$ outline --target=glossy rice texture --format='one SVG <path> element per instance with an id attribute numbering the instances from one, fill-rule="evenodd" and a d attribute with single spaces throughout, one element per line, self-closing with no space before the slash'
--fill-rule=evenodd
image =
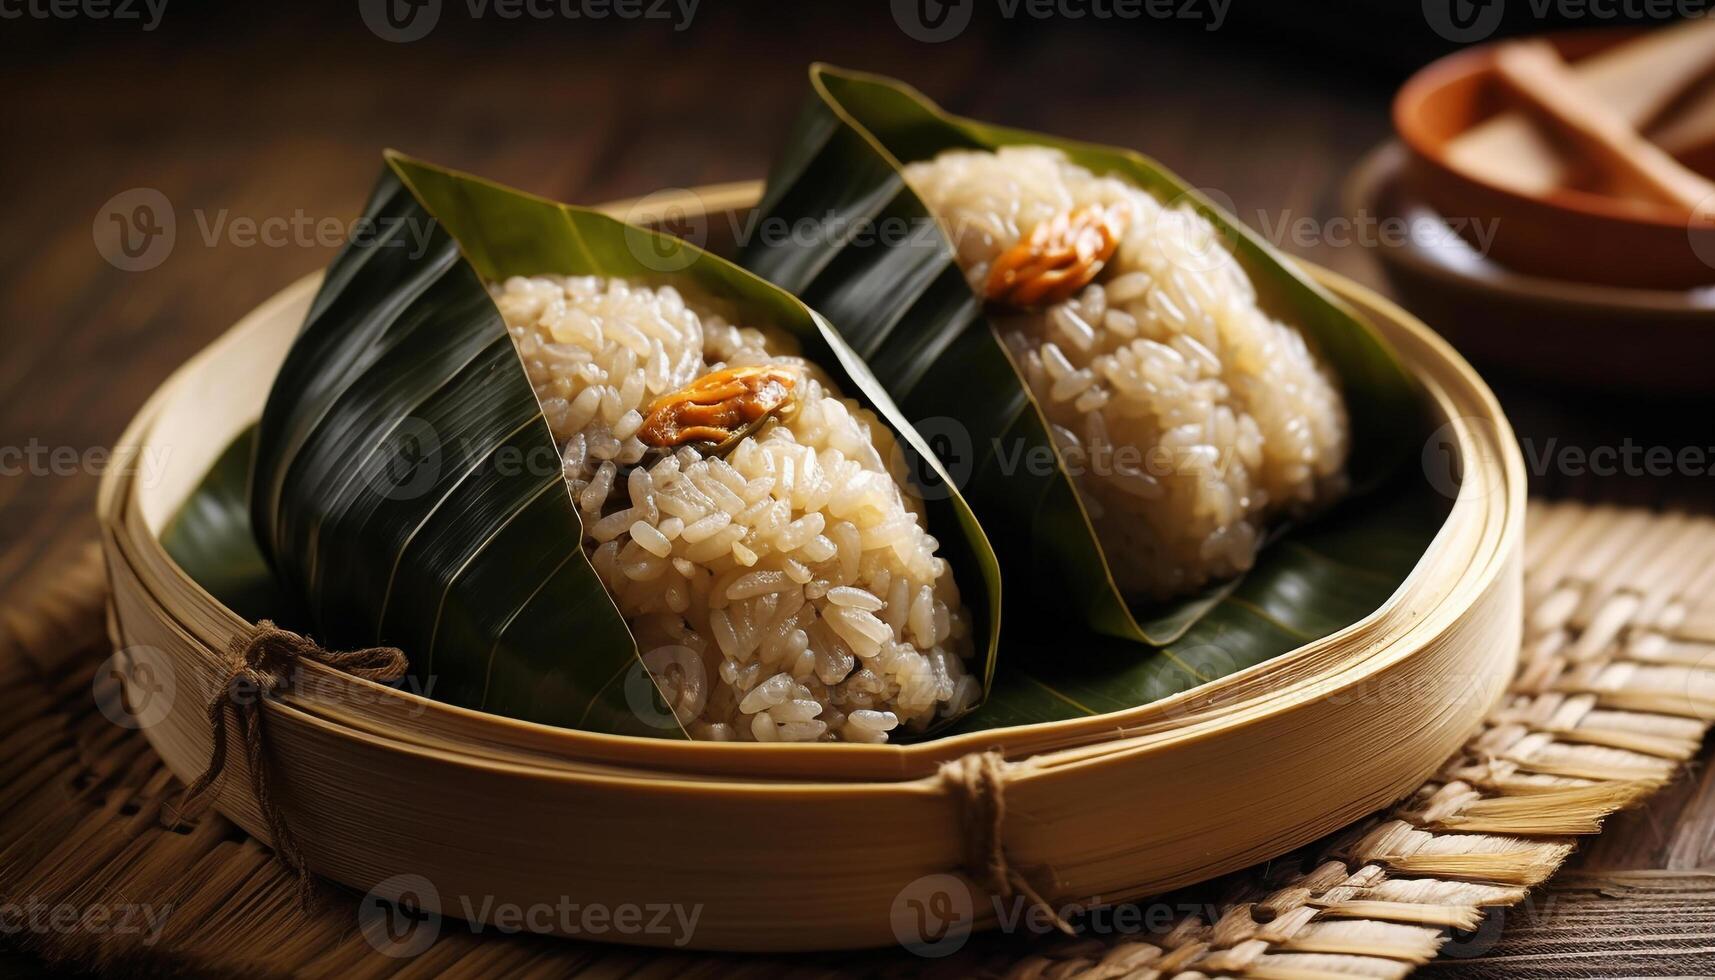
<path id="1" fill-rule="evenodd" d="M 565 474 L 581 512 L 592 563 L 624 614 L 659 685 L 692 737 L 719 740 L 885 742 L 897 731 L 921 729 L 937 718 L 959 713 L 977 700 L 981 686 L 966 668 L 972 647 L 968 614 L 917 503 L 891 468 L 895 436 L 872 413 L 840 395 L 817 367 L 793 355 L 785 337 L 735 325 L 703 303 L 693 305 L 671 287 L 651 288 L 616 279 L 542 276 L 510 279 L 491 288 L 562 452 Z M 720 458 L 687 446 L 653 453 L 638 437 L 650 402 L 719 369 L 755 364 L 782 365 L 796 377 L 788 413 Z"/>
<path id="2" fill-rule="evenodd" d="M 1129 216 L 1117 249 L 1093 282 L 1069 299 L 1035 311 L 994 311 L 991 319 L 1043 409 L 1121 589 L 1135 597 L 1161 599 L 1185 594 L 1250 568 L 1271 522 L 1318 508 L 1344 491 L 1349 435 L 1347 414 L 1335 381 L 1296 329 L 1261 310 L 1251 281 L 1211 224 L 1187 206 L 1165 207 L 1149 194 L 1116 177 L 1096 175 L 1050 149 L 1026 146 L 987 151 L 950 151 L 907 167 L 905 177 L 946 229 L 972 287 L 984 291 L 993 262 L 1041 223 L 1075 208 L 1122 206 Z"/>

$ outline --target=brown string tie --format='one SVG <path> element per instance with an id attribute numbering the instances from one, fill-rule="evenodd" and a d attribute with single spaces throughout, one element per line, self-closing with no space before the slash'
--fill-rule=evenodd
<path id="1" fill-rule="evenodd" d="M 939 775 L 958 800 L 963 818 L 966 847 L 965 870 L 999 898 L 1007 899 L 1018 893 L 1048 915 L 1057 929 L 1070 936 L 1076 936 L 1075 930 L 1043 897 L 1020 871 L 1010 866 L 1004 848 L 1003 825 L 1006 811 L 1005 802 L 1006 763 L 998 751 L 986 751 L 967 755 L 942 765 Z"/>
<path id="2" fill-rule="evenodd" d="M 287 825 L 272 792 L 264 746 L 262 700 L 290 686 L 293 669 L 303 660 L 313 661 L 362 679 L 388 684 L 403 678 L 409 665 L 405 653 L 394 647 L 378 647 L 345 652 L 327 651 L 304 636 L 279 628 L 265 619 L 247 631 L 234 636 L 227 649 L 230 671 L 206 707 L 211 734 L 211 753 L 207 768 L 187 789 L 180 814 L 203 802 L 223 772 L 227 758 L 226 708 L 230 707 L 244 742 L 254 798 L 267 823 L 277 859 L 297 876 L 300 903 L 307 907 L 314 897 L 314 883 L 298 844 Z M 237 689 L 241 681 L 252 689 L 246 693 Z"/>

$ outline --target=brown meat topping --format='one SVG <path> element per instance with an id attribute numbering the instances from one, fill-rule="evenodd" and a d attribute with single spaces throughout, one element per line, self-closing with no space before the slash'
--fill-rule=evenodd
<path id="1" fill-rule="evenodd" d="M 796 383 L 796 376 L 786 369 L 770 366 L 741 366 L 713 372 L 676 391 L 660 396 L 648 404 L 638 436 L 643 443 L 657 447 L 671 447 L 693 442 L 723 443 L 737 433 L 781 409 L 787 402 Z"/>
<path id="2" fill-rule="evenodd" d="M 1019 242 L 996 259 L 986 282 L 985 297 L 990 303 L 1020 309 L 1036 309 L 1067 300 L 1092 281 L 1116 251 L 1130 211 L 1122 205 L 1107 207 L 1097 205 L 1066 211 L 1038 224 Z"/>

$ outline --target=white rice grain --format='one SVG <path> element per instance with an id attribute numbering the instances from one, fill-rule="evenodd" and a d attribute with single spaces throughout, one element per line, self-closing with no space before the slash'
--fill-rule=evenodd
<path id="1" fill-rule="evenodd" d="M 1343 493 L 1349 436 L 1346 410 L 1331 374 L 1312 354 L 1300 333 L 1258 307 L 1255 289 L 1212 225 L 1188 206 L 1165 207 L 1147 193 L 1116 177 L 1095 175 L 1051 149 L 1018 145 L 994 152 L 957 150 L 906 167 L 906 179 L 948 230 L 970 283 L 981 291 L 993 262 L 1042 222 L 1075 207 L 1124 205 L 1132 214 L 1115 252 L 1096 280 L 1077 295 L 1048 309 L 1000 315 L 994 321 L 1050 423 L 1117 581 L 1127 592 L 1156 598 L 1182 594 L 1249 568 L 1268 525 L 1283 517 L 1302 515 Z"/>
<path id="2" fill-rule="evenodd" d="M 644 650 L 677 645 L 693 652 L 704 669 L 705 685 L 678 674 L 657 681 L 673 692 L 687 730 L 695 738 L 716 740 L 884 742 L 897 730 L 921 730 L 955 702 L 965 711 L 981 688 L 964 668 L 972 647 L 968 619 L 936 540 L 925 532 L 916 501 L 899 490 L 902 476 L 889 470 L 894 435 L 868 411 L 841 399 L 815 367 L 791 355 L 790 343 L 762 331 L 736 326 L 713 310 L 693 309 L 670 287 L 654 289 L 599 277 L 512 278 L 491 288 L 561 449 L 564 470 L 585 525 L 591 560 Z M 725 365 L 779 363 L 802 376 L 793 393 L 796 411 L 719 459 L 688 447 L 652 457 L 637 437 L 649 402 Z M 928 594 L 932 612 L 924 629 L 921 596 Z"/>

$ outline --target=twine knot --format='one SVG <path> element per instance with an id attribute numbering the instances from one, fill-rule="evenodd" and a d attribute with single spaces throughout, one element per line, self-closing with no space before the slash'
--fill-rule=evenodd
<path id="1" fill-rule="evenodd" d="M 940 777 L 958 801 L 964 825 L 965 871 L 1003 900 L 1019 894 L 1045 913 L 1057 929 L 1069 936 L 1076 936 L 1075 930 L 1043 897 L 1020 871 L 1010 865 L 1004 848 L 1005 791 L 1007 764 L 999 752 L 993 750 L 969 754 L 941 765 Z"/>
<path id="2" fill-rule="evenodd" d="M 228 747 L 225 715 L 229 707 L 245 744 L 254 800 L 267 823 L 277 859 L 297 876 L 299 901 L 307 907 L 314 898 L 314 883 L 298 845 L 272 793 L 264 742 L 262 702 L 290 685 L 294 669 L 305 659 L 362 679 L 388 684 L 403 678 L 409 666 L 405 653 L 394 647 L 376 647 L 344 652 L 324 650 L 312 640 L 264 620 L 234 636 L 227 649 L 228 674 L 207 705 L 211 736 L 211 755 L 206 769 L 187 789 L 179 813 L 201 807 L 225 769 Z"/>

